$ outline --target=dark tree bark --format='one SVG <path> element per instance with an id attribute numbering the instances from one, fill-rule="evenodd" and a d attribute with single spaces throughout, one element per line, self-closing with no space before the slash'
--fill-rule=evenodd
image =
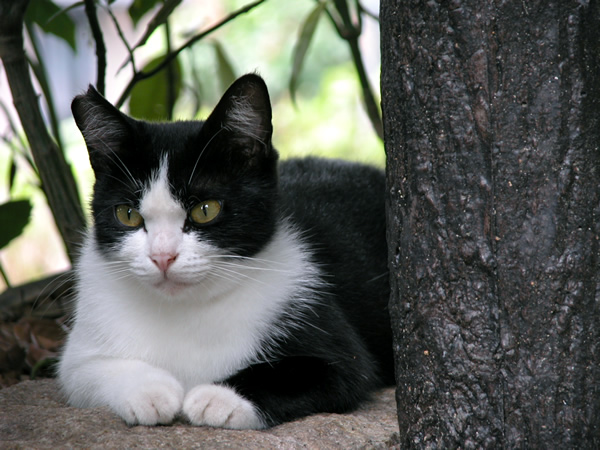
<path id="1" fill-rule="evenodd" d="M 392 293 L 390 308 L 395 329 L 398 411 L 402 443 L 408 447 L 600 448 L 600 7 L 597 1 L 558 0 L 506 2 L 381 0 L 383 114 L 388 171 L 388 232 Z"/>

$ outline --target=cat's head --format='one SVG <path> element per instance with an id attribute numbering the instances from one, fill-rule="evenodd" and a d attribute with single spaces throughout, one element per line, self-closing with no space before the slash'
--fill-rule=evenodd
<path id="1" fill-rule="evenodd" d="M 240 78 L 229 88 L 206 121 L 186 121 L 166 123 L 152 123 L 133 119 L 119 111 L 91 87 L 86 94 L 76 97 L 72 104 L 74 118 L 85 139 L 96 180 L 92 205 L 96 249 L 106 261 L 145 284 L 170 292 L 192 287 L 214 274 L 215 267 L 224 256 L 252 257 L 267 245 L 275 230 L 275 205 L 277 194 L 277 153 L 272 144 L 271 106 L 266 85 L 259 76 L 251 74 Z"/>

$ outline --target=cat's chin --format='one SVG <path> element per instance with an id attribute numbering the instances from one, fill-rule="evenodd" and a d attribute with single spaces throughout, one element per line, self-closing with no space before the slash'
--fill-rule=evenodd
<path id="1" fill-rule="evenodd" d="M 167 279 L 164 279 L 160 281 L 153 284 L 153 288 L 163 294 L 170 296 L 176 297 L 180 296 L 186 292 L 194 286 L 194 284 L 190 283 L 175 281 Z"/>

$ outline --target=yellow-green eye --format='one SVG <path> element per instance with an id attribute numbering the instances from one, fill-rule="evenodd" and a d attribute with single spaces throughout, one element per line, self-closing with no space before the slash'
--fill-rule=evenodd
<path id="1" fill-rule="evenodd" d="M 127 205 L 118 205 L 115 210 L 117 219 L 124 225 L 128 227 L 139 227 L 143 222 L 143 218 L 139 212 L 133 208 Z"/>
<path id="2" fill-rule="evenodd" d="M 198 203 L 191 211 L 190 216 L 192 220 L 196 223 L 201 224 L 206 224 L 216 219 L 221 211 L 222 205 L 220 201 L 216 200 L 208 200 Z"/>

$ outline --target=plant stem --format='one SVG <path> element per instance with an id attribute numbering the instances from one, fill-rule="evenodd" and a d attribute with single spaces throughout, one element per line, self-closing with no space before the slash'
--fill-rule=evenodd
<path id="1" fill-rule="evenodd" d="M 360 4 L 357 3 L 358 25 L 353 23 L 346 0 L 335 0 L 334 4 L 341 23 L 336 20 L 329 9 L 326 9 L 327 14 L 335 27 L 340 37 L 346 41 L 349 45 L 354 63 L 362 90 L 364 103 L 367 114 L 378 137 L 383 141 L 383 126 L 379 107 L 375 99 L 364 65 L 359 45 L 359 38 L 362 30 L 362 21 L 360 15 L 362 11 Z"/>
<path id="2" fill-rule="evenodd" d="M 84 0 L 86 16 L 87 16 L 96 46 L 97 66 L 97 75 L 96 88 L 103 96 L 105 92 L 106 53 L 106 48 L 104 42 L 103 35 L 98 21 L 95 2 L 94 0 Z"/>
<path id="3" fill-rule="evenodd" d="M 363 63 L 362 56 L 357 38 L 348 40 L 348 42 L 353 58 L 363 95 L 363 99 L 366 109 L 367 114 L 373 126 L 376 133 L 381 140 L 383 140 L 383 126 L 380 112 L 376 101 Z"/>
<path id="4" fill-rule="evenodd" d="M 248 12 L 266 1 L 267 0 L 258 0 L 235 11 L 213 26 L 203 32 L 196 35 L 191 38 L 178 48 L 168 53 L 160 64 L 149 72 L 136 72 L 122 93 L 115 106 L 121 107 L 129 95 L 135 84 L 154 75 L 162 70 L 177 57 L 180 53 L 208 35 L 230 22 L 240 15 Z"/>
<path id="5" fill-rule="evenodd" d="M 11 288 L 12 286 L 6 273 L 1 262 L 0 263 L 0 275 L 5 283 L 7 288 Z"/>
<path id="6" fill-rule="evenodd" d="M 173 120 L 173 113 L 176 97 L 175 88 L 175 69 L 172 62 L 167 65 L 166 70 L 167 85 L 166 96 L 167 116 L 168 120 Z M 164 25 L 166 45 L 168 55 L 172 50 L 172 45 L 170 32 L 170 28 L 168 18 Z"/>
<path id="7" fill-rule="evenodd" d="M 0 55 L 11 92 L 13 101 L 29 143 L 34 161 L 38 169 L 44 192 L 69 256 L 73 260 L 83 236 L 81 232 L 85 227 L 85 218 L 73 174 L 62 153 L 49 135 L 39 107 L 38 96 L 33 87 L 23 45 L 23 22 L 28 0 L 0 0 Z"/>
<path id="8" fill-rule="evenodd" d="M 41 53 L 38 39 L 32 26 L 25 23 L 25 27 L 31 43 L 37 62 L 32 62 L 30 59 L 30 65 L 41 88 L 47 105 L 49 118 L 53 136 L 56 141 L 59 148 L 63 150 L 63 146 L 58 119 L 51 89 L 48 81 L 48 77 L 43 58 Z"/>

